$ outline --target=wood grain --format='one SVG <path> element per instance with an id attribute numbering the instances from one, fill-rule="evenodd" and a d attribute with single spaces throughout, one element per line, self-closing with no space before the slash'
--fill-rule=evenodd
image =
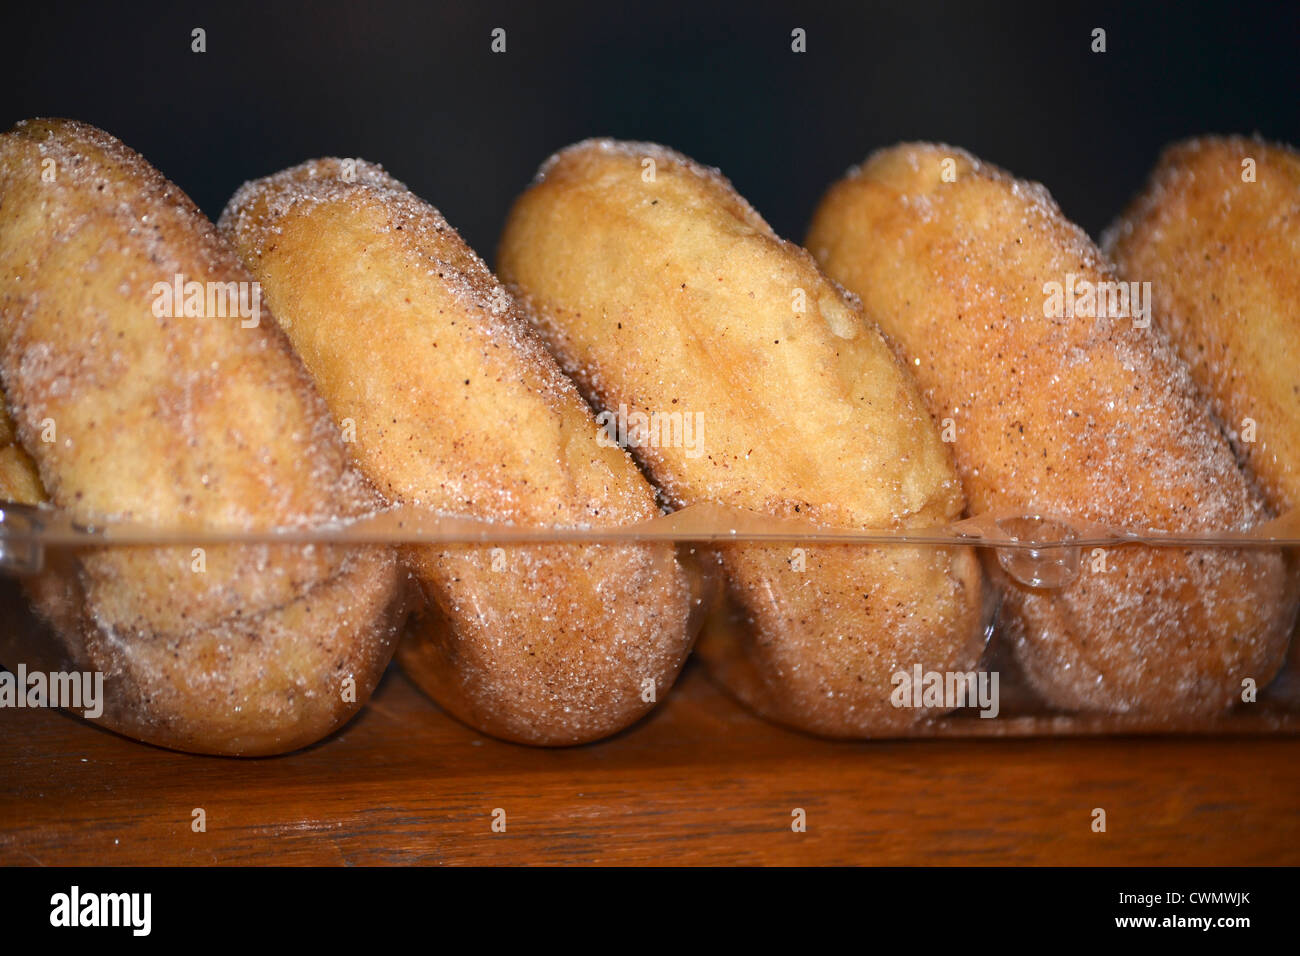
<path id="1" fill-rule="evenodd" d="M 1300 863 L 1300 738 L 1290 736 L 890 741 L 847 743 L 814 739 L 761 722 L 721 695 L 693 665 L 665 706 L 633 729 L 600 744 L 555 751 L 524 748 L 484 738 L 445 715 L 393 669 L 361 716 L 330 740 L 288 757 L 247 760 L 182 755 L 134 743 L 60 713 L 40 710 L 0 710 L 0 864 L 366 864 L 541 863 L 628 864 L 1205 864 Z M 792 809 L 807 811 L 807 833 L 791 832 Z M 192 809 L 206 810 L 207 833 L 191 832 Z M 1092 833 L 1092 810 L 1106 809 L 1107 833 Z M 506 810 L 506 833 L 491 830 L 493 808 Z"/>

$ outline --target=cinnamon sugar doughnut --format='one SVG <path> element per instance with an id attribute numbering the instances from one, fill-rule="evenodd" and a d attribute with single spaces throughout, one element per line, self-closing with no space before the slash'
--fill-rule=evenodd
<path id="1" fill-rule="evenodd" d="M 0 502 L 13 502 L 32 505 L 44 502 L 44 493 L 35 464 L 18 441 L 12 420 L 7 412 L 2 392 L 0 392 Z"/>
<path id="2" fill-rule="evenodd" d="M 598 442 L 599 427 L 577 391 L 529 330 L 517 304 L 439 213 L 373 164 L 323 158 L 242 187 L 227 207 L 221 224 L 257 277 L 338 420 L 355 425 L 354 457 L 389 500 L 453 515 L 529 527 L 566 528 L 629 525 L 659 515 L 652 489 L 623 450 Z M 575 744 L 610 735 L 640 717 L 666 695 L 692 643 L 690 584 L 670 544 L 611 543 L 407 549 L 430 608 L 398 654 L 405 671 L 433 698 L 465 722 L 499 737 L 532 744 Z"/>
<path id="3" fill-rule="evenodd" d="M 135 153 L 101 130 L 67 120 L 33 120 L 0 137 L 0 383 L 22 447 L 35 463 L 41 488 L 26 487 L 30 498 L 44 497 L 79 523 L 101 526 L 115 520 L 168 529 L 262 531 L 332 522 L 365 513 L 379 501 L 354 469 L 311 381 L 269 316 L 176 314 L 158 290 L 174 282 L 250 283 L 252 278 L 189 199 Z M 292 749 L 317 740 L 349 718 L 367 697 L 390 658 L 403 607 L 404 578 L 392 549 L 265 545 L 119 547 L 50 555 L 51 570 L 27 582 L 40 616 L 54 627 L 54 644 L 18 646 L 9 632 L 0 651 L 6 664 L 37 660 L 102 672 L 107 699 L 102 724 L 167 747 L 211 753 L 264 754 Z M 20 474 L 26 464 L 12 456 L 5 471 Z"/>
<path id="4" fill-rule="evenodd" d="M 698 449 L 683 441 L 641 441 L 634 450 L 673 506 L 708 503 L 833 527 L 883 529 L 940 525 L 959 515 L 964 501 L 949 458 L 912 382 L 860 307 L 822 274 L 803 250 L 782 241 L 720 175 L 658 145 L 594 140 L 572 146 L 548 161 L 511 211 L 499 250 L 500 275 L 522 295 L 551 347 L 594 404 L 612 414 L 700 416 L 705 431 Z M 936 711 L 893 707 L 894 676 L 904 670 L 971 671 L 982 651 L 982 592 L 977 560 L 965 549 L 860 546 L 728 545 L 722 550 L 732 596 L 747 626 L 707 631 L 698 650 L 715 675 L 741 699 L 768 717 L 824 735 L 865 736 L 924 720 Z"/>
<path id="5" fill-rule="evenodd" d="M 1260 484 L 1273 508 L 1280 512 L 1300 506 L 1300 152 L 1247 137 L 1212 137 L 1180 143 L 1165 150 L 1145 191 L 1104 236 L 1105 247 L 1125 279 L 1151 282 L 1157 322 L 1169 337 L 1226 427 L 1236 449 Z"/>
<path id="6" fill-rule="evenodd" d="M 1063 288 L 1117 279 L 1089 238 L 1066 220 L 1043 187 L 1016 180 L 957 148 L 909 143 L 878 153 L 830 189 L 814 216 L 807 247 L 830 274 L 855 291 L 912 363 L 934 417 L 954 422 L 956 459 L 973 512 L 1008 512 L 1080 519 L 1127 530 L 1188 532 L 1245 529 L 1269 516 L 1264 503 L 1239 469 L 1225 438 L 1198 398 L 1187 369 L 1141 315 L 1095 317 L 1054 307 L 1049 298 Z M 1166 715 L 1219 712 L 1239 698 L 1245 677 L 1265 685 L 1280 667 L 1294 606 L 1285 596 L 1283 561 L 1275 550 L 1126 547 L 1110 548 L 1099 564 L 1087 559 L 1078 580 L 1056 592 L 1030 588 L 999 573 L 1008 628 L 1028 677 L 1046 699 L 1060 707 Z"/>

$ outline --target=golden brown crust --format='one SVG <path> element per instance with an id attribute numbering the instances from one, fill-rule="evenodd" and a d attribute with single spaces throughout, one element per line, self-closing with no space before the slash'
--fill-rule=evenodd
<path id="1" fill-rule="evenodd" d="M 373 508 L 377 498 L 348 462 L 324 405 L 270 317 L 187 317 L 159 305 L 158 283 L 252 281 L 226 244 L 185 195 L 135 153 L 101 130 L 63 119 L 24 122 L 0 138 L 0 378 L 22 447 L 32 456 L 49 500 L 79 522 L 97 524 L 119 519 L 162 528 L 265 531 L 357 516 Z M 303 745 L 327 733 L 354 713 L 388 661 L 402 604 L 401 572 L 391 550 L 271 545 L 96 550 L 55 562 L 60 568 L 30 583 L 29 591 L 81 666 L 103 671 L 110 702 L 103 721 L 117 729 L 165 746 L 221 753 L 268 753 Z M 354 695 L 338 685 L 350 675 L 357 686 Z"/>
<path id="2" fill-rule="evenodd" d="M 1186 369 L 1159 334 L 1127 318 L 1047 317 L 1050 282 L 1115 280 L 1091 241 L 1063 217 L 1042 186 L 1021 182 L 953 147 L 909 143 L 877 154 L 829 189 L 814 217 L 807 245 L 828 272 L 854 290 L 912 361 L 933 415 L 956 426 L 956 460 L 973 511 L 1066 516 L 1131 530 L 1226 530 L 1246 528 L 1267 516 L 1263 503 L 1245 480 L 1216 424 L 1199 404 Z M 1281 557 L 1272 551 L 1111 548 L 1103 567 L 1087 560 L 1080 579 L 1057 593 L 1032 590 L 999 575 L 1008 600 L 1009 626 L 1030 679 L 1051 702 L 1064 707 L 1178 713 L 1221 710 L 1235 700 L 1246 676 L 1263 686 L 1278 669 L 1293 608 L 1285 598 Z"/>
<path id="3" fill-rule="evenodd" d="M 703 447 L 695 455 L 685 442 L 644 444 L 635 451 L 673 505 L 707 502 L 837 527 L 926 527 L 959 515 L 963 500 L 950 462 L 913 385 L 874 326 L 801 249 L 781 241 L 720 175 L 658 145 L 598 140 L 576 144 L 549 161 L 512 210 L 497 257 L 501 274 L 525 299 L 546 340 L 595 405 L 605 409 L 703 416 Z M 752 624 L 737 640 L 718 635 L 703 639 L 700 654 L 733 693 L 773 718 L 824 734 L 854 737 L 933 715 L 924 711 L 894 709 L 889 702 L 892 675 L 919 662 L 928 670 L 970 670 L 979 656 L 981 591 L 978 567 L 970 553 L 909 548 L 861 548 L 745 545 L 724 549 L 731 590 Z"/>
<path id="4" fill-rule="evenodd" d="M 1300 505 L 1300 152 L 1247 137 L 1210 137 L 1179 143 L 1165 150 L 1144 192 L 1106 234 L 1105 246 L 1125 279 L 1151 282 L 1155 305 L 1155 316 L 1225 425 L 1236 450 L 1260 482 L 1273 508 L 1280 512 Z M 1248 158 L 1254 168 L 1242 168 Z"/>
<path id="5" fill-rule="evenodd" d="M 453 515 L 539 527 L 588 527 L 630 524 L 658 515 L 652 489 L 622 449 L 602 446 L 591 410 L 529 329 L 517 304 L 438 212 L 370 163 L 323 158 L 242 187 L 222 216 L 222 225 L 265 287 L 276 312 L 338 419 L 356 427 L 351 449 L 362 468 L 390 500 Z M 614 545 L 412 548 L 409 554 L 432 607 L 398 653 L 405 669 L 427 692 L 458 717 L 489 733 L 525 743 L 576 744 L 612 734 L 638 718 L 666 693 L 690 648 L 689 587 L 670 545 Z"/>
<path id="6" fill-rule="evenodd" d="M 34 462 L 18 442 L 12 420 L 8 414 L 2 392 L 0 392 L 0 502 L 8 501 L 34 505 L 44 501 L 45 497 Z"/>

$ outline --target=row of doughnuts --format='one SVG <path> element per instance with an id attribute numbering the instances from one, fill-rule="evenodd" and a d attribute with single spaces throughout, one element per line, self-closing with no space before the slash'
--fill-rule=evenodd
<path id="1" fill-rule="evenodd" d="M 324 158 L 243 186 L 214 227 L 173 184 L 108 134 L 73 121 L 39 120 L 0 136 L 0 382 L 7 411 L 0 439 L 0 489 L 7 498 L 62 508 L 86 524 L 122 519 L 184 529 L 305 528 L 399 506 L 532 528 L 620 528 L 690 504 L 713 504 L 840 529 L 927 529 L 983 512 L 1066 515 L 1119 527 L 1182 531 L 1248 529 L 1289 507 L 1296 415 L 1294 284 L 1300 168 L 1291 150 L 1240 139 L 1170 152 L 1150 189 L 1107 240 L 1124 278 L 1155 280 L 1154 324 L 1043 310 L 1051 282 L 1118 280 L 1115 265 L 1037 188 L 947 146 L 905 145 L 877 154 L 826 193 L 803 249 L 780 239 L 719 174 L 655 144 L 587 140 L 549 159 L 509 215 L 493 274 L 435 210 L 373 164 Z M 1224 711 L 1248 678 L 1263 687 L 1280 669 L 1296 611 L 1292 576 L 1278 549 L 1115 548 L 1105 568 L 1052 592 L 1023 585 L 965 547 L 818 544 L 799 550 L 752 542 L 698 549 L 633 539 L 597 544 L 338 546 L 244 543 L 212 549 L 196 574 L 187 548 L 107 548 L 62 555 L 25 586 L 52 638 L 0 646 L 0 657 L 103 670 L 109 727 L 167 747 L 248 755 L 293 749 L 327 734 L 359 709 L 395 650 L 408 676 L 453 715 L 491 735 L 553 746 L 600 739 L 636 721 L 667 694 L 713 601 L 717 571 L 742 627 L 705 627 L 697 651 L 717 680 L 757 712 L 828 736 L 871 737 L 936 715 L 890 701 L 897 672 L 972 672 L 984 655 L 991 597 L 1001 597 L 1000 631 L 1037 694 L 1053 708 L 1173 716 Z M 597 414 L 699 414 L 709 429 L 702 450 L 670 442 L 611 447 Z M 254 286 L 267 308 L 259 321 L 157 308 L 157 283 Z M 1213 182 L 1250 150 L 1262 189 L 1216 203 Z M 1253 415 L 1268 440 L 1250 449 L 1227 424 Z M 1257 354 L 1276 360 L 1258 377 L 1238 363 Z M 1188 267 L 1213 248 L 1219 272 Z"/>

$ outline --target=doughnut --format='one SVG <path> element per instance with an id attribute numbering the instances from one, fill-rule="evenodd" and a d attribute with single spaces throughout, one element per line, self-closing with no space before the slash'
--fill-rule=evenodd
<path id="1" fill-rule="evenodd" d="M 35 464 L 18 441 L 13 422 L 6 410 L 3 393 L 0 393 L 0 502 L 12 502 L 31 505 L 41 504 L 44 500 L 44 493 Z"/>
<path id="2" fill-rule="evenodd" d="M 0 136 L 0 381 L 11 426 L 0 439 L 3 484 L 31 503 L 43 500 L 83 526 L 110 527 L 116 522 L 181 532 L 267 532 L 336 522 L 372 512 L 381 502 L 349 460 L 326 407 L 282 334 L 259 308 L 251 276 L 187 196 L 121 142 L 93 127 L 66 120 L 31 120 Z M 103 674 L 103 726 L 153 744 L 203 753 L 257 755 L 292 750 L 318 740 L 345 722 L 364 702 L 392 656 L 407 597 L 406 576 L 392 548 L 220 543 L 197 549 L 186 545 L 98 547 L 48 553 L 45 571 L 26 580 L 26 588 L 47 631 L 37 643 L 6 633 L 0 643 L 4 663 L 73 667 Z"/>
<path id="3" fill-rule="evenodd" d="M 633 424 L 627 441 L 672 508 L 698 504 L 736 515 L 758 515 L 818 527 L 892 530 L 943 525 L 960 514 L 964 502 L 954 468 L 914 384 L 858 304 L 824 276 L 805 252 L 781 240 L 720 174 L 658 145 L 589 139 L 549 159 L 511 210 L 500 244 L 497 267 L 569 374 L 608 421 Z M 983 649 L 983 593 L 978 561 L 968 548 L 841 544 L 736 543 L 720 548 L 739 627 L 706 628 L 698 652 L 715 678 L 750 708 L 776 721 L 824 736 L 857 737 L 889 732 L 936 716 L 935 709 L 894 706 L 895 674 L 914 671 L 969 672 Z M 699 428 L 688 441 L 687 423 Z"/>
<path id="4" fill-rule="evenodd" d="M 1243 137 L 1195 139 L 1169 147 L 1163 154 L 1145 191 L 1104 235 L 1104 247 L 1125 280 L 1150 282 L 1157 321 L 1189 368 L 1272 507 L 1280 512 L 1300 506 L 1300 155 L 1294 149 Z"/>
<path id="5" fill-rule="evenodd" d="M 529 328 L 518 305 L 441 215 L 378 167 L 362 161 L 321 158 L 246 185 L 231 198 L 220 224 L 256 277 L 338 421 L 356 430 L 349 448 L 360 467 L 389 502 L 449 516 L 531 528 L 566 529 L 633 525 L 659 516 L 654 490 L 622 449 L 607 441 L 587 404 Z M 534 745 L 571 745 L 608 736 L 638 719 L 666 695 L 693 643 L 692 610 L 701 602 L 672 544 L 609 543 L 508 545 L 502 548 L 417 546 L 405 549 L 427 600 L 427 609 L 397 653 L 404 671 L 446 711 L 487 734 Z"/>
<path id="6" fill-rule="evenodd" d="M 1064 217 L 1043 186 L 1020 181 L 960 150 L 941 145 L 905 144 L 877 153 L 830 188 L 814 214 L 806 245 L 827 273 L 858 294 L 910 362 L 934 418 L 952 425 L 957 465 L 973 514 L 1033 517 L 1150 533 L 1242 531 L 1268 518 L 1267 506 L 1238 466 L 1228 443 L 1199 397 L 1186 367 L 1150 322 L 1149 299 L 1134 289 L 1121 299 L 1116 276 L 1087 236 Z M 1003 598 L 1001 625 L 1030 683 L 1049 704 L 1064 709 L 1140 714 L 1151 719 L 1220 712 L 1237 700 L 1248 677 L 1263 688 L 1281 665 L 1295 603 L 1287 598 L 1283 560 L 1277 550 L 1124 545 L 1087 552 L 1076 580 L 1056 589 L 1029 586 L 994 567 Z"/>

